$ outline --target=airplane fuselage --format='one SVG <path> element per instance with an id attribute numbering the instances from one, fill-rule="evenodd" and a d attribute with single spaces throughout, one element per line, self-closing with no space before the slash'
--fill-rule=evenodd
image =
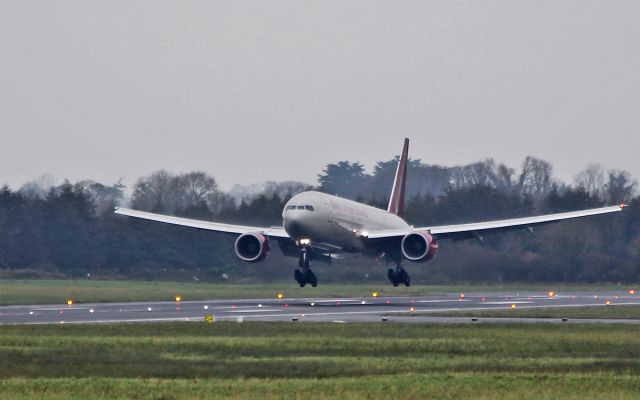
<path id="1" fill-rule="evenodd" d="M 292 239 L 297 241 L 308 239 L 312 243 L 321 243 L 333 246 L 349 252 L 364 251 L 366 246 L 363 238 L 367 236 L 367 231 L 408 228 L 409 226 L 403 219 L 396 215 L 380 209 L 361 203 L 315 191 L 308 191 L 293 196 L 286 204 L 282 214 L 284 229 Z"/>

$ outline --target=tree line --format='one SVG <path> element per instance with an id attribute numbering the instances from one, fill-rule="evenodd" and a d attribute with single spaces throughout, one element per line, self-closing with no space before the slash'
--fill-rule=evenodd
<path id="1" fill-rule="evenodd" d="M 0 277 L 79 277 L 256 281 L 290 279 L 296 260 L 286 259 L 275 248 L 265 262 L 253 265 L 242 263 L 233 252 L 233 238 L 226 235 L 115 216 L 112 211 L 115 206 L 126 205 L 142 210 L 200 219 L 268 226 L 281 224 L 282 207 L 291 196 L 302 191 L 313 189 L 382 207 L 386 206 L 397 163 L 396 159 L 377 163 L 370 173 L 358 162 L 343 161 L 328 165 L 319 173 L 316 186 L 298 182 L 272 182 L 250 187 L 237 186 L 227 192 L 221 190 L 213 176 L 203 172 L 176 174 L 161 170 L 137 179 L 129 195 L 122 183 L 107 185 L 92 181 L 54 183 L 49 177 L 27 183 L 15 191 L 4 185 L 0 190 Z M 554 179 L 551 163 L 528 156 L 517 170 L 490 159 L 455 167 L 423 164 L 420 160 L 409 160 L 408 169 L 406 220 L 417 227 L 567 211 L 624 203 L 631 205 L 624 213 L 557 224 L 537 229 L 489 236 L 481 243 L 475 241 L 443 242 L 439 256 L 427 264 L 405 263 L 416 283 L 445 283 L 465 281 L 637 282 L 640 278 L 640 197 L 635 195 L 637 183 L 626 171 L 608 170 L 597 164 L 588 165 L 570 184 Z M 318 265 L 315 269 L 322 281 L 385 281 L 386 265 L 364 257 L 347 257 L 327 266 Z"/>

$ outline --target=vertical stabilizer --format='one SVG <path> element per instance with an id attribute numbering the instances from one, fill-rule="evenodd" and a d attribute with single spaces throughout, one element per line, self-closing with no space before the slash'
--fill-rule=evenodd
<path id="1" fill-rule="evenodd" d="M 402 217 L 404 212 L 406 177 L 408 158 L 408 151 L 409 139 L 405 138 L 402 152 L 399 161 L 395 177 L 391 194 L 387 211 Z"/>

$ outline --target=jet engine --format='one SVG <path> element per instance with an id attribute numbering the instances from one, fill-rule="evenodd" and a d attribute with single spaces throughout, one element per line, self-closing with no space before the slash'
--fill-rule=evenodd
<path id="1" fill-rule="evenodd" d="M 255 233 L 251 232 L 240 235 L 235 242 L 235 251 L 238 257 L 244 261 L 252 263 L 263 261 L 270 251 L 269 241 L 265 236 L 260 233 Z"/>
<path id="2" fill-rule="evenodd" d="M 435 238 L 434 238 L 428 233 L 424 231 L 415 231 L 404 236 L 401 243 L 401 249 L 404 257 L 411 261 L 418 262 L 425 262 L 434 258 L 438 250 L 438 244 Z"/>

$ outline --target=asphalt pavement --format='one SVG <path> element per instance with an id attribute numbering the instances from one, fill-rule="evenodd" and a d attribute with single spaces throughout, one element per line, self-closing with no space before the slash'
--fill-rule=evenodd
<path id="1" fill-rule="evenodd" d="M 612 307 L 619 305 L 640 305 L 640 295 L 621 292 L 581 292 L 559 293 L 525 292 L 457 293 L 438 294 L 410 297 L 373 297 L 325 298 L 287 298 L 195 301 L 139 302 L 48 305 L 26 305 L 0 306 L 0 325 L 32 324 L 91 323 L 153 322 L 168 321 L 283 321 L 302 322 L 307 321 L 344 323 L 361 322 L 416 323 L 480 323 L 503 322 L 536 323 L 625 323 L 638 324 L 640 320 L 616 319 L 509 318 L 478 318 L 445 316 L 448 312 L 479 310 L 501 310 L 558 307 L 562 308 L 591 306 Z"/>

